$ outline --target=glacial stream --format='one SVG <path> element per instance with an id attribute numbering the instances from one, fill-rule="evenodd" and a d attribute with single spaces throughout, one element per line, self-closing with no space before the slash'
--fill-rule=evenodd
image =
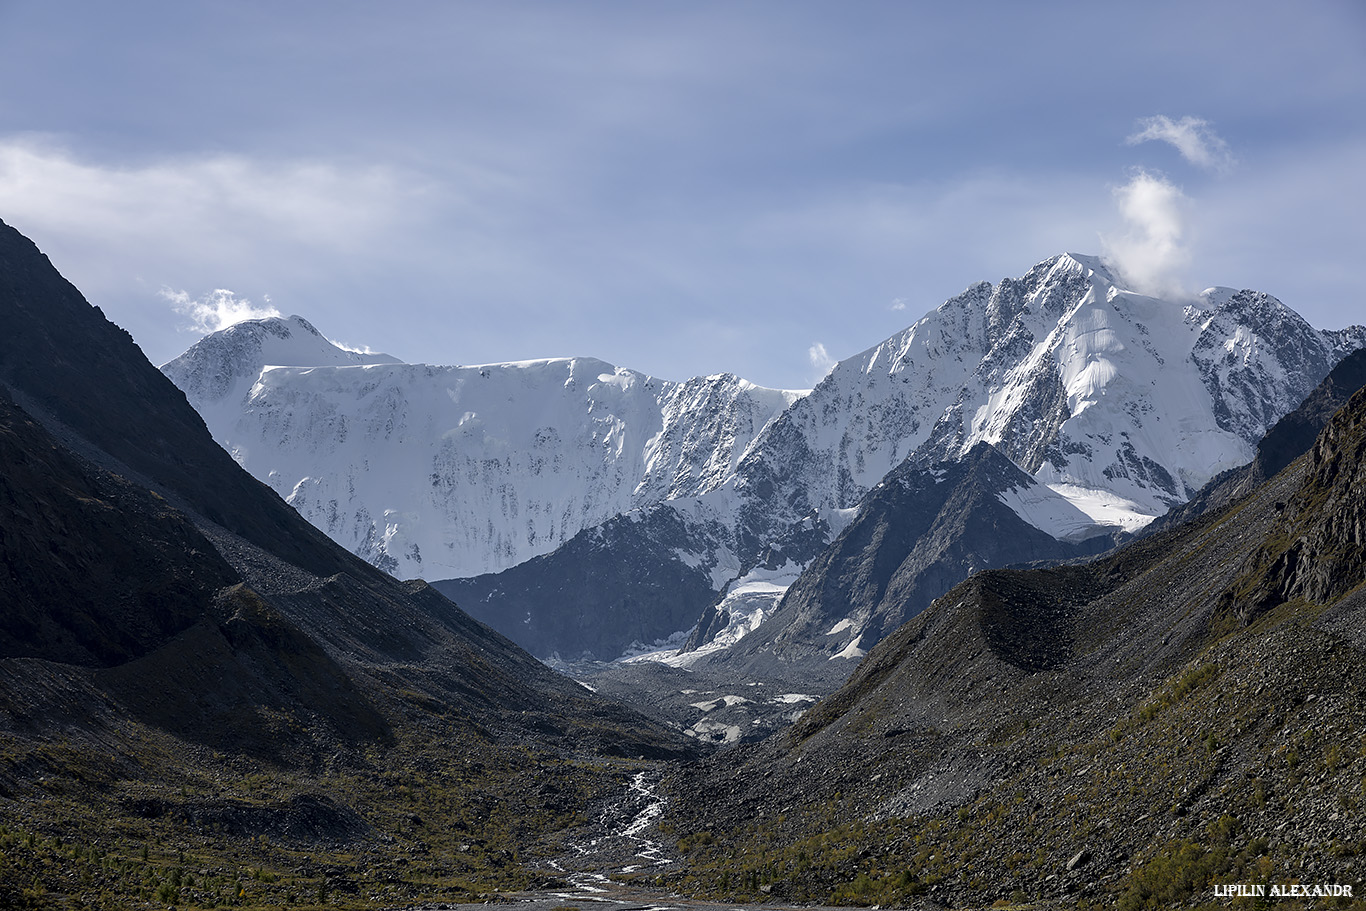
<path id="1" fill-rule="evenodd" d="M 539 890 L 505 896 L 517 911 L 590 911 L 745 911 L 745 905 L 695 900 L 661 891 L 652 891 L 649 886 L 618 882 L 611 878 L 663 869 L 674 863 L 661 843 L 649 837 L 654 822 L 662 815 L 666 800 L 657 793 L 659 773 L 647 771 L 634 774 L 625 793 L 605 806 L 592 828 L 592 834 L 582 841 L 568 842 L 568 852 L 546 863 L 547 869 L 566 882 L 569 888 Z M 442 905 L 455 911 L 488 911 L 488 905 Z M 762 911 L 797 911 L 787 906 L 765 902 Z M 436 906 L 423 906 L 422 911 L 437 911 Z M 826 909 L 804 908 L 799 911 L 822 911 Z"/>
<path id="2" fill-rule="evenodd" d="M 599 834 L 583 842 L 570 842 L 572 854 L 550 862 L 549 866 L 564 877 L 572 887 L 570 891 L 546 893 L 567 902 L 590 902 L 639 905 L 640 903 L 624 895 L 625 887 L 611 879 L 612 874 L 626 875 L 672 864 L 672 860 L 664 856 L 663 845 L 645 835 L 663 812 L 664 799 L 656 793 L 657 781 L 652 781 L 648 772 L 642 771 L 632 777 L 628 793 L 605 807 L 596 827 Z"/>

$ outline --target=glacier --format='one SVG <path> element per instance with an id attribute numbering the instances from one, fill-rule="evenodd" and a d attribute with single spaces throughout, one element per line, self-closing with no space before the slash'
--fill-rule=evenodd
<path id="1" fill-rule="evenodd" d="M 729 374 L 672 383 L 590 358 L 565 358 L 470 366 L 411 365 L 384 355 L 361 355 L 330 344 L 300 316 L 248 321 L 206 337 L 162 369 L 198 409 L 215 437 L 241 465 L 273 488 L 311 522 L 358 555 L 399 577 L 463 577 L 502 569 L 554 550 L 580 531 L 637 508 L 712 491 L 726 482 L 755 436 L 802 393 L 762 388 Z"/>

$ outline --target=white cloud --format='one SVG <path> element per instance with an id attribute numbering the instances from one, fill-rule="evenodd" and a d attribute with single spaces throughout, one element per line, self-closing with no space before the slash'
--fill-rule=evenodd
<path id="1" fill-rule="evenodd" d="M 907 308 L 907 303 L 905 299 L 900 297 L 893 299 L 888 308 L 893 311 L 903 311 Z"/>
<path id="2" fill-rule="evenodd" d="M 413 191 L 392 170 L 376 167 L 347 167 L 310 161 L 267 161 L 232 154 L 156 162 L 137 167 L 122 167 L 84 162 L 63 149 L 37 138 L 0 139 L 0 194 L 8 217 L 32 226 L 107 238 L 112 234 L 170 241 L 184 247 L 227 242 L 240 247 L 240 238 L 260 235 L 285 236 L 316 246 L 354 248 L 376 230 L 394 220 Z"/>
<path id="3" fill-rule="evenodd" d="M 469 196 L 479 196 L 492 180 L 455 166 L 452 186 L 439 185 L 432 176 L 394 167 L 310 159 L 284 159 L 220 153 L 117 164 L 77 154 L 42 136 L 0 137 L 0 217 L 32 239 L 82 292 L 133 334 L 150 358 L 159 363 L 183 351 L 185 321 L 172 316 L 157 289 L 188 289 L 185 314 L 195 325 L 214 326 L 234 313 L 228 301 L 189 297 L 224 284 L 253 301 L 255 312 L 266 312 L 269 301 L 261 304 L 263 287 L 270 287 L 292 312 L 306 313 L 327 324 L 323 311 L 350 306 L 342 295 L 353 291 L 358 307 L 366 300 L 356 289 L 382 272 L 391 282 L 423 263 L 438 261 L 435 222 L 445 213 L 470 214 Z M 481 254 L 476 237 L 468 243 L 447 239 L 452 256 Z M 349 328 L 339 321 L 332 322 L 344 334 Z"/>
<path id="4" fill-rule="evenodd" d="M 823 343 L 817 342 L 808 349 L 808 357 L 810 362 L 822 378 L 831 371 L 837 362 L 827 351 Z"/>
<path id="5" fill-rule="evenodd" d="M 1154 296 L 1186 297 L 1182 279 L 1191 256 L 1185 244 L 1185 224 L 1189 201 L 1179 188 L 1162 176 L 1139 170 L 1126 185 L 1114 189 L 1114 198 L 1126 226 L 1126 232 L 1118 237 L 1101 237 L 1106 256 L 1134 290 Z"/>
<path id="6" fill-rule="evenodd" d="M 279 317 L 283 314 L 269 304 L 269 296 L 265 298 L 267 306 L 259 307 L 246 298 L 239 298 L 229 289 L 217 289 L 206 295 L 192 299 L 187 292 L 164 288 L 159 292 L 160 296 L 169 301 L 175 311 L 189 318 L 190 324 L 181 329 L 201 334 L 208 334 L 246 320 Z"/>
<path id="7" fill-rule="evenodd" d="M 1135 145 L 1148 141 L 1164 141 L 1175 147 L 1186 160 L 1204 169 L 1225 173 L 1231 170 L 1235 162 L 1228 144 L 1214 132 L 1208 121 L 1201 118 L 1187 116 L 1175 121 L 1164 115 L 1158 115 L 1140 120 L 1140 130 L 1126 139 L 1126 144 Z"/>

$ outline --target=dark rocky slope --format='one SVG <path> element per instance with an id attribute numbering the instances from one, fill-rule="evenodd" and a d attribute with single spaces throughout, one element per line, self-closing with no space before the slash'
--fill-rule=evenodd
<path id="1" fill-rule="evenodd" d="M 0 574 L 0 602 L 7 606 L 0 618 L 0 656 L 48 659 L 76 665 L 101 667 L 121 664 L 155 649 L 196 622 L 212 602 L 216 591 L 241 580 L 202 534 L 165 500 L 74 457 L 15 404 L 0 385 L 0 554 L 0 563 L 10 571 Z"/>
<path id="2" fill-rule="evenodd" d="M 110 322 L 64 279 L 31 241 L 0 221 L 0 378 L 23 406 L 56 419 L 81 440 L 184 501 L 191 511 L 313 572 L 359 571 L 330 541 L 291 510 L 261 508 L 260 484 L 240 469 L 204 429 L 203 421 L 175 388 L 147 361 L 128 333 Z"/>
<path id="3" fill-rule="evenodd" d="M 785 664 L 827 662 L 852 646 L 865 652 L 971 574 L 984 569 L 1034 561 L 1061 560 L 1098 552 L 1111 544 L 1109 537 L 1094 537 L 1081 543 L 1061 542 L 1025 522 L 996 496 L 1007 489 L 1035 487 L 1037 482 L 989 444 L 981 443 L 960 460 L 927 464 L 909 458 L 863 499 L 856 519 L 808 566 L 761 628 L 715 658 L 719 665 L 756 672 L 778 673 Z M 842 680 L 847 666 L 836 660 L 836 671 Z"/>
<path id="4" fill-rule="evenodd" d="M 421 582 L 399 583 L 332 544 L 218 449 L 182 395 L 18 233 L 0 223 L 0 704 L 0 905 L 15 907 L 134 904 L 282 904 L 340 889 L 359 905 L 452 895 L 526 881 L 514 853 L 539 835 L 573 822 L 585 802 L 618 785 L 620 773 L 608 757 L 683 756 L 692 748 L 678 736 L 554 673 Z"/>
<path id="5" fill-rule="evenodd" d="M 1366 850 L 1362 781 L 1366 773 L 1366 486 L 1360 476 L 1366 439 L 1366 390 L 1331 419 L 1308 453 L 1224 511 L 1136 542 L 1086 565 L 980 572 L 882 642 L 840 690 L 813 708 L 785 735 L 711 759 L 679 776 L 671 822 L 689 850 L 692 866 L 677 881 L 739 898 L 767 893 L 803 900 L 941 906 L 1041 899 L 1071 905 L 1083 901 L 1124 908 L 1163 907 L 1208 899 L 1212 882 L 1343 883 L 1362 893 L 1360 857 Z"/>
<path id="6" fill-rule="evenodd" d="M 0 594 L 7 608 L 0 618 L 0 659 L 25 659 L 35 683 L 53 663 L 105 688 L 129 715 L 198 743 L 277 761 L 299 758 L 324 743 L 385 742 L 389 726 L 333 659 L 249 588 L 204 535 L 166 500 L 68 452 L 11 401 L 0 385 L 0 530 L 0 559 L 8 570 L 0 579 Z M 10 701 L 11 712 L 27 717 L 18 694 Z M 307 720 L 308 733 L 285 721 Z M 43 718 L 29 718 L 41 732 Z"/>
<path id="7" fill-rule="evenodd" d="M 633 646 L 649 645 L 693 625 L 702 610 L 716 598 L 708 571 L 680 560 L 678 553 L 696 544 L 676 512 L 667 506 L 615 518 L 579 533 L 551 554 L 536 557 L 501 572 L 469 578 L 436 581 L 432 585 L 472 614 L 541 658 L 614 660 Z"/>
<path id="8" fill-rule="evenodd" d="M 1142 534 L 1150 534 L 1173 527 L 1223 507 L 1248 494 L 1310 449 L 1318 435 L 1333 415 L 1342 408 L 1355 392 L 1366 385 L 1366 349 L 1360 349 L 1343 358 L 1311 394 L 1294 410 L 1279 420 L 1258 445 L 1256 455 L 1250 463 L 1224 472 L 1214 478 L 1185 503 L 1175 507 L 1145 528 Z"/>

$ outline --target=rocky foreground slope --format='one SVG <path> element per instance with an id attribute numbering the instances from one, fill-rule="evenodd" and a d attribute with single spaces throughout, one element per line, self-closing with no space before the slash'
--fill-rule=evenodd
<path id="1" fill-rule="evenodd" d="M 1196 521 L 1152 535 L 1088 564 L 978 573 L 873 649 L 844 687 L 809 711 L 789 732 L 724 754 L 679 773 L 669 820 L 690 863 L 671 883 L 743 901 L 761 898 L 935 907 L 1035 901 L 1126 908 L 1165 907 L 1213 900 L 1213 886 L 1224 883 L 1351 885 L 1361 903 L 1366 836 L 1366 540 L 1366 389 L 1329 420 L 1310 450 L 1249 494 Z"/>
<path id="2" fill-rule="evenodd" d="M 355 906 L 452 897 L 527 881 L 515 855 L 535 837 L 575 821 L 585 803 L 622 785 L 618 759 L 683 756 L 692 748 L 680 737 L 558 675 L 420 582 L 399 582 L 340 548 L 239 467 L 212 439 L 182 395 L 16 231 L 0 222 L 0 728 L 0 906 L 17 908 L 322 903 L 335 893 Z"/>

